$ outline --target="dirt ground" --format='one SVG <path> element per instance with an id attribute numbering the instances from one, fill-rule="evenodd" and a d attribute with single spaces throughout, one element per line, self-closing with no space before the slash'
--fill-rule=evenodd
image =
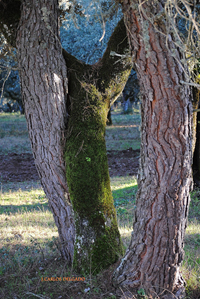
<path id="1" fill-rule="evenodd" d="M 0 155 L 0 180 L 3 182 L 14 182 L 35 181 L 39 179 L 32 154 L 16 154 L 15 153 L 8 155 Z M 110 176 L 118 176 L 137 175 L 137 172 L 139 164 L 139 158 L 140 150 L 134 150 L 130 147 L 129 149 L 120 151 L 108 151 L 108 159 Z"/>

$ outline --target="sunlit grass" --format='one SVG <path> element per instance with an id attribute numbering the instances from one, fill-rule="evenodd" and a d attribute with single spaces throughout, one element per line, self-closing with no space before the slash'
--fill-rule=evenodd
<path id="1" fill-rule="evenodd" d="M 140 148 L 140 114 L 136 114 L 136 113 L 128 115 L 126 115 L 122 114 L 122 110 L 121 109 L 117 109 L 112 112 L 112 120 L 113 124 L 111 126 L 107 126 L 105 140 L 106 138 L 106 144 L 107 150 L 124 150 L 130 148 L 134 149 L 135 150 Z"/>
<path id="2" fill-rule="evenodd" d="M 16 244 L 17 240 L 21 243 L 28 245 L 30 245 L 30 241 L 33 237 L 38 240 L 48 240 L 52 238 L 52 236 L 57 237 L 58 235 L 53 216 L 49 209 L 46 197 L 45 196 L 44 192 L 41 188 L 39 189 L 32 189 L 24 191 L 20 189 L 16 191 L 1 192 L 0 201 L 0 219 L 1 233 L 0 237 L 3 242 L 4 240 L 4 245 L 14 242 Z"/>
<path id="3" fill-rule="evenodd" d="M 4 241 L 4 245 L 12 241 L 17 242 L 23 241 L 23 244 L 29 244 L 32 235 L 37 239 L 49 239 L 53 236 L 58 236 L 57 229 L 51 212 L 49 209 L 47 199 L 42 188 L 36 185 L 36 189 L 30 186 L 27 190 L 21 183 L 23 189 L 13 190 L 7 190 L 4 185 L 0 193 L 0 210 L 1 240 Z M 128 216 L 132 208 L 134 209 L 135 196 L 137 189 L 137 185 L 135 177 L 116 177 L 111 179 L 111 183 L 112 187 L 114 200 L 118 215 L 118 219 L 122 236 L 126 237 L 126 244 L 127 242 L 127 233 L 132 225 Z M 6 191 L 3 191 L 5 187 Z"/>
<path id="4" fill-rule="evenodd" d="M 66 276 L 73 275 L 63 265 L 58 248 L 58 235 L 52 214 L 49 209 L 45 195 L 38 183 L 36 186 L 29 186 L 26 190 L 25 185 L 21 184 L 20 189 L 16 190 L 8 190 L 4 184 L 0 196 L 0 224 L 1 228 L 0 233 L 0 274 L 9 281 L 6 290 L 7 297 L 1 298 L 11 298 L 14 292 L 22 294 L 24 290 L 38 294 L 46 298 L 57 298 L 55 292 L 50 284 L 41 284 L 41 277 L 45 276 L 50 277 L 55 276 Z M 135 197 L 137 190 L 137 186 L 136 177 L 117 177 L 111 178 L 111 184 L 115 203 L 118 213 L 118 222 L 121 235 L 125 248 L 127 248 L 130 242 L 132 230 L 132 214 L 135 203 Z M 200 248 L 199 244 L 200 240 L 200 223 L 196 220 L 189 223 L 186 234 L 185 243 L 185 256 L 181 271 L 187 283 L 187 293 L 189 294 L 200 288 Z M 66 285 L 56 285 L 60 294 L 66 289 Z M 124 208 L 128 216 L 126 218 L 119 208 Z M 26 299 L 26 294 L 19 297 Z M 23 282 L 26 276 L 27 283 Z M 88 285 L 90 285 L 89 278 L 88 279 Z M 1 292 L 5 292 L 4 288 Z"/>
<path id="5" fill-rule="evenodd" d="M 120 177 L 115 177 L 111 178 L 111 186 L 112 190 L 119 190 L 124 188 L 133 187 L 137 185 L 137 180 L 135 176 L 122 176 Z"/>
<path id="6" fill-rule="evenodd" d="M 15 136 L 28 135 L 27 126 L 25 116 L 20 114 L 21 113 L 2 113 L 1 111 L 0 116 L 0 138 L 2 138 L 6 136 Z"/>
<path id="7" fill-rule="evenodd" d="M 88 293 L 87 298 L 92 298 L 100 291 L 97 279 L 91 275 L 86 277 L 86 283 L 76 288 L 75 284 L 41 283 L 41 277 L 44 276 L 50 277 L 55 276 L 70 276 L 77 275 L 64 262 L 61 258 L 59 247 L 59 242 L 57 229 L 45 195 L 39 182 L 23 182 L 21 183 L 1 183 L 0 189 L 0 298 L 10 299 L 17 298 L 24 299 L 28 298 L 31 299 L 36 297 L 45 299 L 54 298 L 63 298 L 63 294 L 76 294 L 74 298 L 86 298 L 84 291 L 88 286 L 92 290 Z M 197 292 L 197 299 L 200 285 L 200 191 L 196 190 L 192 193 L 189 215 L 189 222 L 185 239 L 185 256 L 181 271 L 187 283 L 187 299 L 193 299 L 194 292 Z M 136 207 L 135 202 L 137 190 L 137 182 L 135 176 L 126 176 L 122 177 L 111 177 L 111 184 L 117 214 L 118 224 L 124 247 L 127 248 L 130 242 L 133 223 L 133 214 Z M 126 149 L 130 147 L 134 149 L 139 148 L 140 144 L 139 133 L 139 114 L 123 115 L 117 115 L 117 113 L 112 116 L 113 120 L 113 126 L 107 128 L 107 147 L 114 150 Z M 18 131 L 12 131 L 13 127 L 9 130 L 4 137 L 0 138 L 0 154 L 12 153 L 31 152 L 27 136 L 20 135 Z M 14 123 L 21 122 L 25 127 L 25 117 L 18 114 L 19 115 L 12 115 Z M 10 119 L 11 115 L 7 115 L 0 114 L 0 127 L 5 120 L 10 127 Z M 5 130 L 5 124 L 3 130 Z"/>
<path id="8" fill-rule="evenodd" d="M 21 122 L 26 123 L 26 121 L 25 116 L 20 113 L 21 112 L 16 112 L 10 113 L 0 112 L 0 123 L 6 124 L 4 123 L 9 122 L 11 122 L 12 119 L 12 122 L 16 122 L 18 124 Z"/>
<path id="9" fill-rule="evenodd" d="M 111 185 L 113 196 L 115 207 L 116 207 L 118 223 L 119 229 L 124 247 L 127 248 L 130 242 L 133 223 L 133 213 L 135 209 L 135 198 L 137 190 L 137 181 L 135 176 L 125 176 L 123 177 L 112 177 L 111 180 Z"/>

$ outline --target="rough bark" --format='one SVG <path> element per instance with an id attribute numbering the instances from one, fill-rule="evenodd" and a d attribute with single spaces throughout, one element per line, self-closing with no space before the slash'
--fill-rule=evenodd
<path id="1" fill-rule="evenodd" d="M 121 61 L 118 57 L 111 57 L 109 52 L 114 51 L 121 55 L 128 49 L 128 45 L 124 23 L 121 21 L 116 28 L 110 40 L 106 51 L 102 59 L 96 64 L 92 66 L 84 64 L 64 51 L 64 56 L 68 67 L 69 83 L 69 94 L 68 103 L 70 116 L 68 124 L 66 149 L 65 156 L 67 168 L 67 180 L 69 185 L 69 189 L 75 215 L 76 233 L 76 238 L 74 254 L 74 268 L 84 273 L 96 273 L 112 264 L 122 256 L 123 252 L 123 247 L 117 225 L 116 215 L 110 185 L 105 140 L 105 130 L 108 110 L 110 106 L 110 100 L 122 91 L 127 80 L 132 66 L 129 55 Z"/>
<path id="2" fill-rule="evenodd" d="M 179 269 L 184 255 L 183 246 L 190 198 L 192 145 L 191 140 L 192 130 L 191 126 L 192 118 L 192 93 L 190 87 L 181 84 L 180 81 L 186 81 L 185 74 L 178 64 L 182 55 L 169 40 L 169 48 L 174 51 L 176 57 L 172 57 L 166 48 L 166 41 L 164 36 L 156 31 L 155 27 L 148 21 L 147 16 L 159 14 L 162 8 L 160 2 L 148 1 L 143 5 L 144 13 L 135 1 L 125 0 L 123 4 L 125 22 L 132 52 L 140 84 L 142 121 L 141 128 L 141 153 L 138 183 L 137 206 L 133 228 L 133 232 L 130 245 L 114 275 L 114 284 L 133 291 L 143 288 L 149 296 L 163 298 L 174 298 L 174 294 L 180 299 L 184 294 L 184 282 Z M 164 19 L 158 19 L 156 25 L 161 32 L 166 32 L 166 24 Z"/>
<path id="3" fill-rule="evenodd" d="M 70 200 L 65 174 L 64 152 L 65 140 L 66 112 L 66 106 L 65 102 L 67 92 L 66 65 L 62 55 L 62 50 L 59 38 L 58 13 L 58 5 L 57 0 L 27 0 L 22 3 L 21 17 L 17 34 L 17 52 L 22 95 L 28 127 L 29 134 L 36 166 L 41 180 L 42 185 L 49 201 L 49 205 L 52 211 L 58 230 L 61 242 L 61 253 L 70 265 L 73 259 L 75 228 L 73 218 L 73 212 Z"/>

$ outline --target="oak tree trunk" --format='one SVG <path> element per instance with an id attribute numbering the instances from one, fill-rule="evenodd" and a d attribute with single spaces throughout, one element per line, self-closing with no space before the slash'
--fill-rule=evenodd
<path id="1" fill-rule="evenodd" d="M 114 57 L 109 54 L 113 52 L 124 55 L 128 48 L 125 25 L 122 19 L 115 29 L 109 41 L 106 52 L 101 60 L 95 65 L 87 65 L 79 61 L 64 50 L 63 54 L 68 67 L 69 85 L 69 92 L 68 103 L 70 116 L 67 131 L 67 137 L 65 157 L 66 161 L 67 179 L 69 186 L 70 195 L 74 209 L 76 230 L 76 237 L 73 266 L 79 271 L 86 273 L 96 273 L 112 264 L 122 256 L 123 252 L 123 248 L 122 243 L 117 225 L 116 213 L 111 192 L 107 158 L 105 139 L 105 130 L 108 111 L 110 107 L 110 100 L 116 97 L 116 95 L 122 92 L 129 75 L 132 66 L 129 55 L 120 60 L 118 56 Z"/>
<path id="2" fill-rule="evenodd" d="M 190 198 L 192 145 L 191 140 L 192 130 L 191 126 L 192 118 L 192 94 L 188 85 L 182 85 L 179 81 L 187 81 L 185 74 L 179 64 L 183 54 L 172 44 L 168 35 L 169 47 L 175 54 L 174 58 L 166 48 L 166 38 L 162 33 L 166 32 L 166 24 L 164 20 L 158 18 L 157 27 L 161 33 L 159 33 L 147 18 L 150 13 L 154 16 L 160 12 L 161 3 L 152 1 L 146 2 L 143 6 L 145 14 L 135 1 L 125 0 L 123 4 L 124 16 L 131 49 L 140 84 L 141 96 L 141 112 L 142 116 L 141 133 L 141 155 L 138 182 L 137 205 L 131 242 L 126 253 L 114 275 L 114 285 L 133 291 L 143 288 L 149 296 L 163 298 L 174 298 L 173 293 L 179 298 L 184 295 L 184 282 L 179 269 L 184 256 L 183 246 Z"/>
<path id="3" fill-rule="evenodd" d="M 57 0 L 27 0 L 22 2 L 21 17 L 17 33 L 17 47 L 20 79 L 21 81 L 21 88 L 30 139 L 36 166 L 43 187 L 49 202 L 58 230 L 61 242 L 61 251 L 64 258 L 71 264 L 73 259 L 75 232 L 73 213 L 66 181 L 64 157 L 66 114 L 66 106 L 65 102 L 67 92 L 66 65 L 62 55 L 62 50 L 59 38 L 58 13 L 58 5 Z"/>

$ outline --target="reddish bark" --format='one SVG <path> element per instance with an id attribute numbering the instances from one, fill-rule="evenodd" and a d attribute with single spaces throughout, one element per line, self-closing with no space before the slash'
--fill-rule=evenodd
<path id="1" fill-rule="evenodd" d="M 168 47 L 176 52 L 176 58 L 172 56 L 166 48 L 166 41 L 165 36 L 159 33 L 146 17 L 151 14 L 159 13 L 161 4 L 152 1 L 143 7 L 146 14 L 133 5 L 135 1 L 123 1 L 124 16 L 131 49 L 140 84 L 142 105 L 141 110 L 142 115 L 141 134 L 141 154 L 138 183 L 137 206 L 131 242 L 123 260 L 114 275 L 114 282 L 125 289 L 134 290 L 144 288 L 147 294 L 153 297 L 174 298 L 173 293 L 180 297 L 184 292 L 184 282 L 180 271 L 180 267 L 184 254 L 183 247 L 190 197 L 189 193 L 191 184 L 191 162 L 192 152 L 191 139 L 192 131 L 191 127 L 192 115 L 192 94 L 190 88 L 186 85 L 182 85 L 179 81 L 186 81 L 185 74 L 179 64 L 182 54 L 170 41 Z M 166 24 L 165 20 L 161 20 L 157 25 L 157 29 L 164 33 Z"/>

